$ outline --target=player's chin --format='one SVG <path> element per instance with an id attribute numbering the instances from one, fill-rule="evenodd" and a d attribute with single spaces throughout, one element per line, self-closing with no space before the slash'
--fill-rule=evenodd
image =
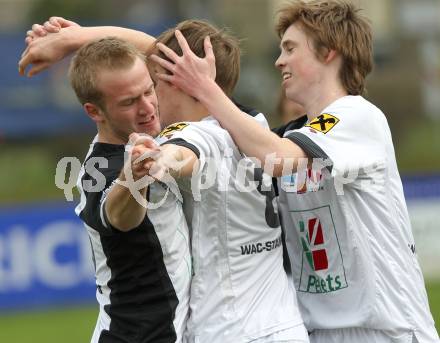
<path id="1" fill-rule="evenodd" d="M 293 101 L 297 101 L 298 95 L 298 93 L 294 87 L 287 87 L 285 90 L 286 98 Z"/>

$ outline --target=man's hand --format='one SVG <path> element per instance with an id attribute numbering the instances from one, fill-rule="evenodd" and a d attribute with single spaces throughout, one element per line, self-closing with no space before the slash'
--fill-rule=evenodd
<path id="1" fill-rule="evenodd" d="M 163 44 L 158 42 L 157 46 L 173 63 L 154 55 L 150 56 L 151 60 L 157 63 L 162 67 L 172 73 L 172 75 L 160 73 L 156 75 L 162 80 L 170 82 L 189 95 L 198 99 L 198 93 L 201 89 L 200 85 L 205 84 L 206 79 L 215 80 L 216 74 L 215 58 L 209 36 L 205 37 L 204 44 L 205 58 L 200 58 L 193 53 L 182 33 L 176 29 L 175 35 L 182 50 L 182 56 L 178 56 L 175 52 Z"/>
<path id="2" fill-rule="evenodd" d="M 66 19 L 62 17 L 53 16 L 48 19 L 43 25 L 38 24 L 34 24 L 31 29 L 27 31 L 25 41 L 28 46 L 31 42 L 31 41 L 39 37 L 43 37 L 50 33 L 57 33 L 63 28 L 75 26 L 76 28 L 81 26 L 75 22 Z"/>
<path id="3" fill-rule="evenodd" d="M 131 157 L 124 168 L 124 172 L 123 179 L 127 181 L 127 173 L 131 173 L 133 181 L 137 181 L 143 178 L 144 176 L 149 175 L 149 170 L 153 161 L 160 153 L 159 147 L 156 143 L 152 137 L 135 133 L 132 133 L 129 138 L 129 142 L 133 147 L 131 151 Z"/>
<path id="4" fill-rule="evenodd" d="M 26 75 L 32 76 L 46 69 L 87 43 L 110 36 L 114 36 L 129 42 L 141 51 L 147 51 L 154 42 L 155 38 L 143 32 L 126 28 L 111 26 L 82 27 L 75 23 L 60 17 L 53 17 L 43 25 L 34 25 L 32 30 L 28 31 L 28 45 L 23 53 L 19 62 L 19 73 L 24 76 L 27 66 L 33 65 Z"/>
<path id="5" fill-rule="evenodd" d="M 137 171 L 141 176 L 148 175 L 152 177 L 157 180 L 164 181 L 168 179 L 170 170 L 170 166 L 175 166 L 177 162 L 174 156 L 166 154 L 165 155 L 160 147 L 152 146 L 148 144 L 140 144 L 133 148 L 133 165 L 137 167 L 139 171 Z"/>
<path id="6" fill-rule="evenodd" d="M 26 40 L 27 46 L 25 50 L 22 54 L 19 63 L 18 68 L 20 75 L 25 75 L 25 71 L 28 66 L 32 65 L 27 74 L 28 78 L 48 68 L 68 55 L 72 51 L 69 45 L 69 35 L 73 29 L 80 28 L 78 24 L 60 17 L 51 17 L 44 25 L 34 24 L 32 30 L 28 30 Z"/>

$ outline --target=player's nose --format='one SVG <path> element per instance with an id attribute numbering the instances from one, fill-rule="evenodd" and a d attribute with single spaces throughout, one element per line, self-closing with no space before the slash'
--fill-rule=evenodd
<path id="1" fill-rule="evenodd" d="M 153 101 L 148 97 L 142 97 L 140 101 L 139 108 L 139 114 L 144 115 L 150 115 L 155 113 L 155 109 L 156 107 Z"/>
<path id="2" fill-rule="evenodd" d="M 275 67 L 281 70 L 285 64 L 284 59 L 281 53 L 277 59 L 276 59 L 275 63 Z"/>

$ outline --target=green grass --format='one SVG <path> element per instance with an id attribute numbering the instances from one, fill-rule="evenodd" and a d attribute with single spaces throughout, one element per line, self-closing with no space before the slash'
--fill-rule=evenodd
<path id="1" fill-rule="evenodd" d="M 56 198 L 61 198 L 63 192 L 56 188 L 54 179 L 56 167 L 56 163 L 52 157 L 46 152 L 37 148 L 30 148 L 31 153 L 24 153 L 19 149 L 12 149 L 0 152 L 0 164 L 2 167 L 0 170 L 0 179 L 8 181 L 2 183 L 2 189 L 0 197 L 0 203 L 12 203 L 22 201 L 45 199 L 50 200 Z"/>
<path id="2" fill-rule="evenodd" d="M 89 342 L 96 322 L 98 311 L 98 305 L 95 306 L 48 310 L 43 312 L 35 312 L 17 313 L 0 316 L 0 342 L 21 343 L 78 343 Z"/>
<path id="3" fill-rule="evenodd" d="M 397 161 L 401 174 L 410 173 L 439 173 L 440 167 L 440 160 L 438 157 L 440 154 L 440 135 L 438 135 L 440 128 L 440 122 L 431 120 L 420 120 L 412 123 L 411 129 L 406 131 L 400 135 L 401 139 L 396 138 L 395 145 Z"/>
<path id="4" fill-rule="evenodd" d="M 430 306 L 431 312 L 433 316 L 436 323 L 437 332 L 439 332 L 440 334 L 440 281 L 435 282 L 427 283 L 427 289 Z"/>
<path id="5" fill-rule="evenodd" d="M 23 343 L 78 343 L 89 342 L 97 319 L 98 310 L 96 306 L 70 308 L 44 311 L 45 312 L 36 312 L 18 313 L 0 316 L 0 342 Z M 440 281 L 432 282 L 427 284 L 428 295 L 432 314 L 433 314 L 438 332 L 440 328 Z"/>
<path id="6" fill-rule="evenodd" d="M 8 205 L 16 203 L 38 202 L 56 200 L 65 201 L 64 195 L 63 191 L 57 188 L 55 184 L 55 178 L 57 163 L 64 157 L 77 157 L 81 162 L 88 149 L 88 145 L 90 141 L 90 137 L 82 134 L 75 138 L 63 137 L 38 141 L 31 141 L 27 144 L 23 142 L 18 143 L 0 144 L 0 181 L 2 179 L 0 195 L 0 205 Z"/>

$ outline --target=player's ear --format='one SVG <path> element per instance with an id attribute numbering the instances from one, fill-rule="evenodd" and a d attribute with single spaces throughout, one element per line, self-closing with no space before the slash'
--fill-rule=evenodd
<path id="1" fill-rule="evenodd" d="M 336 50 L 331 49 L 327 48 L 324 56 L 324 60 L 327 64 L 331 62 L 336 58 L 338 54 Z"/>
<path id="2" fill-rule="evenodd" d="M 104 118 L 103 113 L 99 106 L 96 105 L 92 103 L 85 103 L 83 106 L 84 109 L 86 113 L 94 122 L 99 123 L 104 121 Z"/>

